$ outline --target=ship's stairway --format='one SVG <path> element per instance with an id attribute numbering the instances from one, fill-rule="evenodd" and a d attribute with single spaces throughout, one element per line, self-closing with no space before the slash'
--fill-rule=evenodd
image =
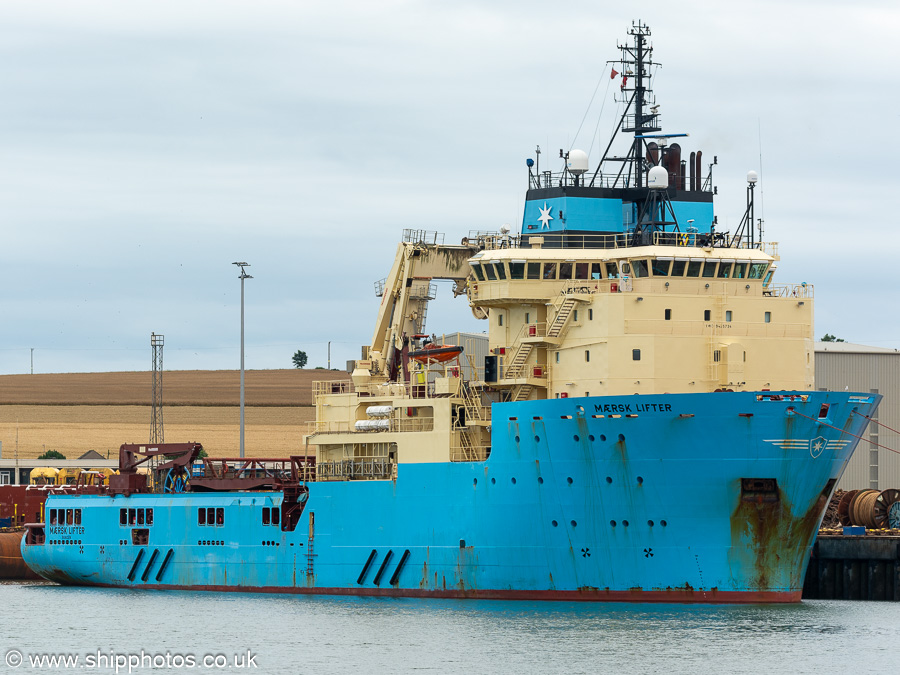
<path id="1" fill-rule="evenodd" d="M 465 426 L 470 427 L 478 426 L 483 427 L 491 426 L 491 410 L 489 406 L 483 406 L 479 394 L 471 382 L 466 382 L 461 389 L 464 401 L 465 417 Z"/>

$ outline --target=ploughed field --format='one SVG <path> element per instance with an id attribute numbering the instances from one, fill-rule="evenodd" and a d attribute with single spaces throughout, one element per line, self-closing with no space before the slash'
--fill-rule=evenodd
<path id="1" fill-rule="evenodd" d="M 114 459 L 122 443 L 146 443 L 149 439 L 151 419 L 152 375 L 148 372 L 0 375 L 0 438 L 3 458 L 14 458 L 17 449 L 19 458 L 33 458 L 50 449 L 57 450 L 71 460 L 91 450 Z M 164 371 L 162 380 L 163 426 L 165 442 L 200 442 L 212 456 L 237 456 L 239 452 L 239 425 L 240 371 Z M 245 447 L 247 456 L 285 457 L 302 451 L 302 437 L 313 418 L 312 381 L 350 379 L 345 371 L 295 370 L 245 371 Z"/>

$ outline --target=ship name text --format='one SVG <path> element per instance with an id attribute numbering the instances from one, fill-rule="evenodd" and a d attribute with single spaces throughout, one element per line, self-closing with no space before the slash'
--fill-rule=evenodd
<path id="1" fill-rule="evenodd" d="M 625 413 L 648 412 L 671 412 L 672 409 L 671 404 L 655 403 L 637 403 L 633 405 L 629 403 L 627 404 L 595 404 L 594 407 L 596 413 Z"/>

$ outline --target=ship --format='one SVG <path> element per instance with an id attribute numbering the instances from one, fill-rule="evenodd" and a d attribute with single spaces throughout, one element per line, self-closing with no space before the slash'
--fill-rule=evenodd
<path id="1" fill-rule="evenodd" d="M 44 578 L 64 584 L 135 588 L 444 598 L 729 603 L 798 602 L 812 545 L 829 499 L 881 398 L 873 393 L 817 391 L 813 376 L 813 285 L 775 282 L 778 246 L 766 241 L 753 203 L 757 174 L 748 173 L 745 215 L 734 231 L 722 231 L 713 212 L 713 162 L 704 163 L 702 152 L 681 153 L 686 133 L 664 133 L 652 83 L 657 69 L 647 25 L 635 22 L 610 69 L 623 110 L 614 135 L 592 172 L 587 152 L 561 149 L 556 171 L 537 153 L 526 161 L 528 185 L 520 231 L 471 232 L 455 245 L 424 229 L 405 231 L 387 277 L 375 285 L 379 304 L 373 336 L 345 380 L 314 383 L 316 418 L 294 455 L 282 461 L 199 458 L 199 445 L 122 446 L 119 473 L 104 485 L 47 498 L 44 522 L 29 523 L 21 550 L 26 563 Z M 445 280 L 487 326 L 487 352 L 479 357 L 476 337 L 436 341 L 425 332 L 425 317 L 438 280 Z"/>

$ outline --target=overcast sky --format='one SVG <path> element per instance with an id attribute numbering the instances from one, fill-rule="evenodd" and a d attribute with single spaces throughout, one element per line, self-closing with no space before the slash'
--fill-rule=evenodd
<path id="1" fill-rule="evenodd" d="M 442 231 L 450 244 L 472 231 L 520 225 L 526 182 L 525 161 L 540 144 L 548 164 L 561 147 L 582 147 L 595 165 L 616 119 L 607 67 L 635 18 L 650 24 L 659 70 L 654 82 L 666 132 L 690 132 L 682 147 L 717 156 L 719 230 L 733 228 L 743 214 L 746 171 L 758 170 L 767 240 L 781 242 L 777 281 L 815 284 L 816 332 L 883 347 L 900 347 L 897 191 L 894 129 L 900 115 L 900 10 L 895 2 L 645 2 L 640 4 L 584 2 L 248 1 L 0 2 L 0 257 L 4 274 L 0 302 L 0 373 L 28 373 L 34 348 L 34 373 L 150 369 L 150 333 L 165 334 L 165 369 L 231 369 L 239 366 L 240 286 L 232 261 L 248 261 L 253 279 L 246 282 L 246 368 L 287 368 L 296 348 L 308 352 L 311 366 L 326 366 L 326 344 L 332 342 L 332 367 L 341 367 L 370 341 L 378 303 L 372 284 L 386 275 L 404 227 Z M 486 329 L 444 285 L 428 316 L 428 332 Z"/>

